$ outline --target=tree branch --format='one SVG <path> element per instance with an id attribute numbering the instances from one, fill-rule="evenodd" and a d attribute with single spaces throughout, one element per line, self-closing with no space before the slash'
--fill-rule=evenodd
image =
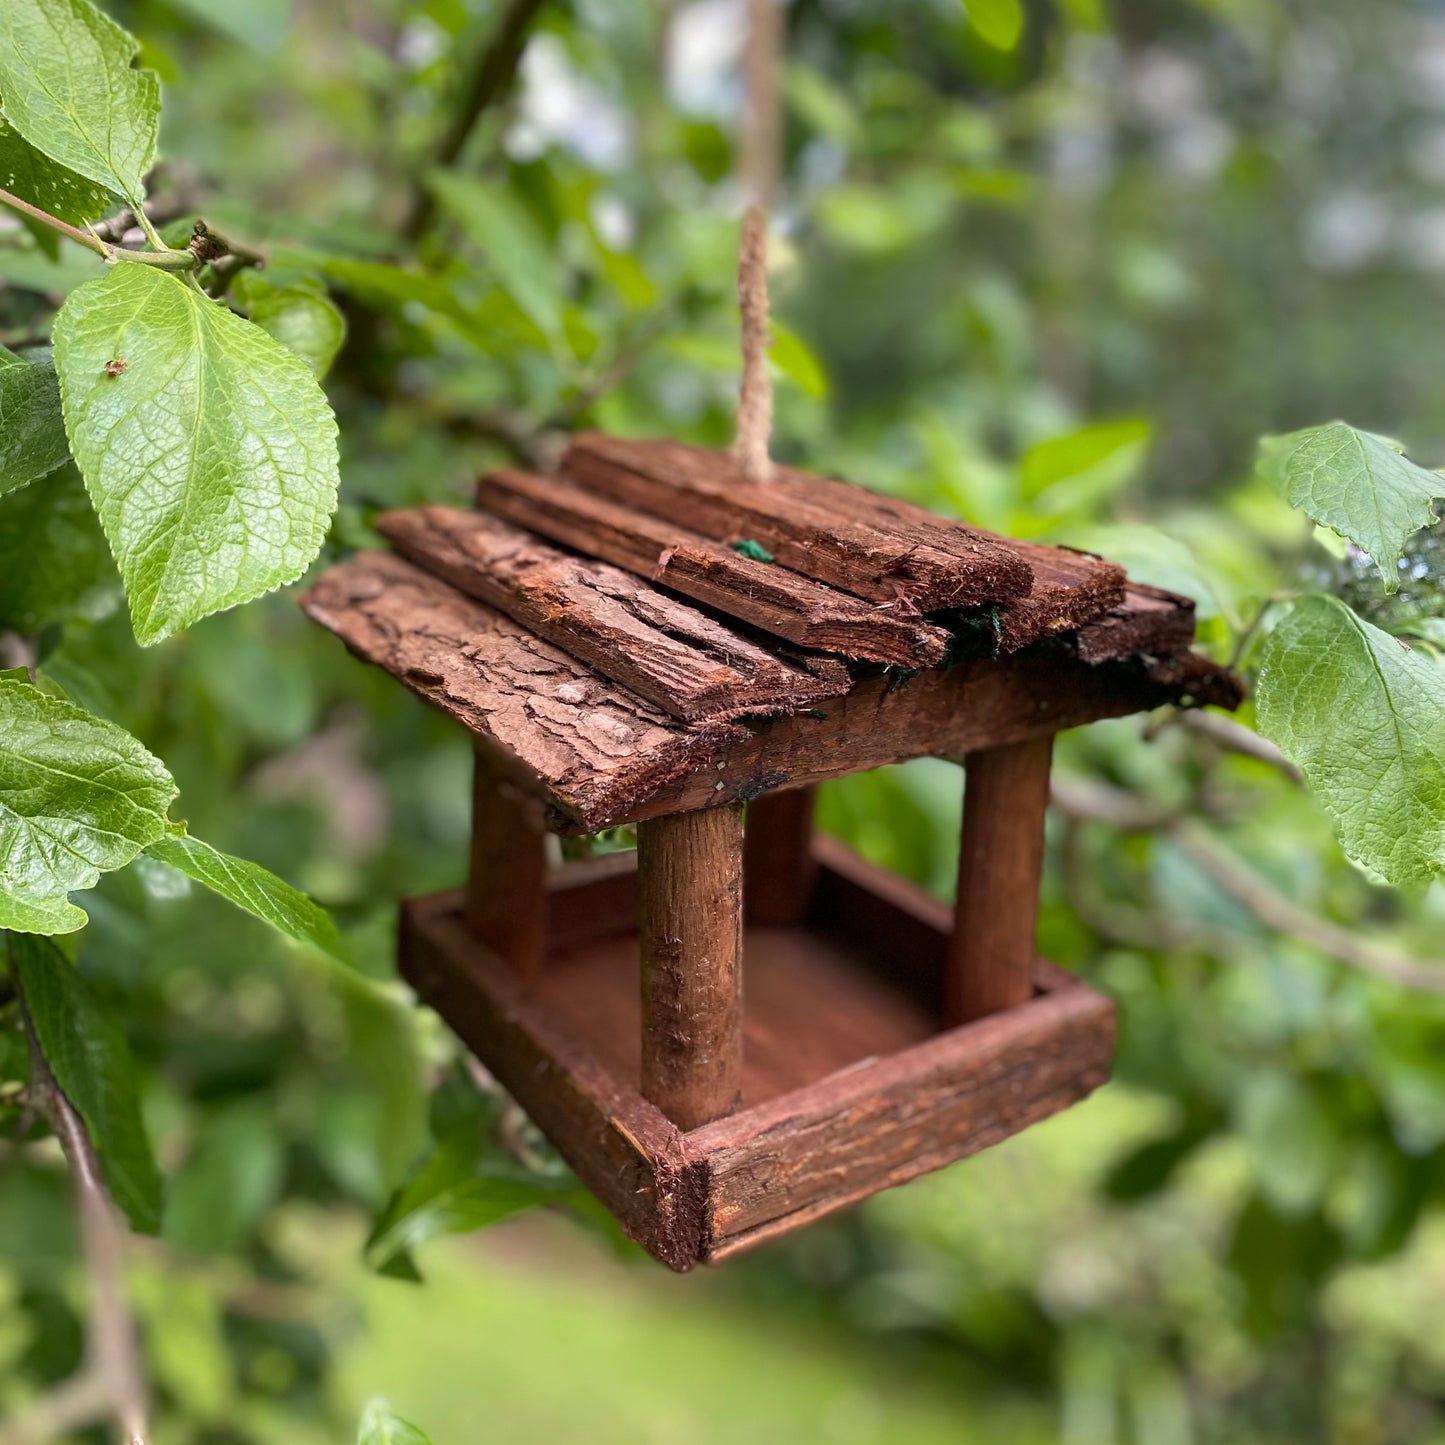
<path id="1" fill-rule="evenodd" d="M 45 1445 L 103 1419 L 115 1422 L 121 1445 L 145 1445 L 148 1433 L 147 1394 L 135 1327 L 126 1302 L 123 1283 L 124 1235 L 106 1190 L 102 1171 L 82 1119 L 61 1090 L 38 1043 L 22 994 L 21 1003 L 31 1054 L 31 1099 L 52 1125 L 68 1163 L 76 1192 L 81 1249 L 92 1293 L 84 1369 L 0 1427 L 0 1445 Z"/>
<path id="2" fill-rule="evenodd" d="M 1272 767 L 1298 785 L 1305 781 L 1301 772 L 1274 744 L 1260 734 L 1223 714 L 1201 709 L 1177 709 L 1166 716 L 1162 724 L 1179 726 L 1209 739 L 1226 750 L 1255 759 Z"/>
<path id="3" fill-rule="evenodd" d="M 1301 908 L 1210 835 L 1202 825 L 1178 812 L 1159 809 L 1122 790 L 1096 782 L 1055 776 L 1052 786 L 1053 801 L 1071 821 L 1096 820 L 1126 831 L 1155 832 L 1169 836 L 1203 874 L 1271 931 L 1296 939 L 1341 964 L 1409 989 L 1445 995 L 1445 967 L 1381 945 Z M 1071 905 L 1101 934 L 1132 946 L 1164 949 L 1195 944 L 1213 953 L 1227 955 L 1246 935 L 1219 928 L 1179 927 L 1173 920 L 1119 907 L 1087 892 L 1076 828 L 1066 839 L 1065 874 Z"/>
<path id="4" fill-rule="evenodd" d="M 531 24 L 546 0 L 510 0 L 495 30 L 479 56 L 454 118 L 438 144 L 433 159 L 434 166 L 447 168 L 457 160 L 474 128 L 487 110 L 506 95 L 512 85 Z M 430 222 L 435 203 L 422 174 L 420 178 L 411 211 L 403 227 L 403 235 L 410 241 L 418 240 Z"/>

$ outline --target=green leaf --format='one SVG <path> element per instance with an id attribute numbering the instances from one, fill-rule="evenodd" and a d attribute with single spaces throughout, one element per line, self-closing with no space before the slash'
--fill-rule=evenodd
<path id="1" fill-rule="evenodd" d="M 483 1228 L 521 1211 L 555 1200 L 576 1187 L 572 1178 L 558 1179 L 526 1174 L 512 1165 L 480 1158 L 480 1130 L 474 1120 L 453 1128 L 409 1183 L 397 1192 L 379 1217 L 366 1247 L 366 1258 L 371 1267 L 385 1273 L 394 1261 L 427 1240 L 446 1234 L 468 1232 Z"/>
<path id="2" fill-rule="evenodd" d="M 50 359 L 28 360 L 0 346 L 0 496 L 29 484 L 59 467 L 69 456 L 55 367 Z"/>
<path id="3" fill-rule="evenodd" d="M 1128 418 L 1090 425 L 1070 434 L 1037 443 L 1021 459 L 1020 481 L 1023 495 L 1036 503 L 1036 510 L 1047 512 L 1093 511 L 1097 504 L 1118 492 L 1135 477 L 1147 453 L 1153 428 L 1146 418 Z"/>
<path id="4" fill-rule="evenodd" d="M 1198 618 L 1205 620 L 1219 615 L 1219 592 L 1205 567 L 1185 543 L 1149 525 L 1134 523 L 1119 523 L 1080 528 L 1069 528 L 1061 532 L 1061 541 L 1098 554 L 1126 568 L 1130 580 L 1184 594 L 1195 601 Z"/>
<path id="5" fill-rule="evenodd" d="M 159 88 L 155 73 L 132 67 L 140 45 L 130 34 L 86 0 L 7 0 L 0 8 L 0 97 L 6 121 L 36 148 L 57 163 L 138 205 L 144 196 L 143 179 L 155 156 L 159 111 Z"/>
<path id="6" fill-rule="evenodd" d="M 207 1123 L 193 1151 L 172 1182 L 165 1209 L 164 1234 L 169 1242 L 196 1254 L 220 1253 L 238 1248 L 276 1202 L 285 1180 L 286 1146 L 272 1107 L 258 1102 L 244 1102 L 217 1115 Z"/>
<path id="7" fill-rule="evenodd" d="M 563 297 L 554 248 L 547 242 L 522 204 L 510 192 L 468 176 L 440 170 L 432 175 L 429 182 L 439 202 L 461 225 L 471 239 L 483 250 L 502 288 L 555 348 L 562 344 Z"/>
<path id="8" fill-rule="evenodd" d="M 232 287 L 233 296 L 253 322 L 306 362 L 318 379 L 325 375 L 345 339 L 346 329 L 344 317 L 319 286 L 297 284 L 278 287 L 252 272 L 245 272 Z"/>
<path id="9" fill-rule="evenodd" d="M 27 932 L 62 933 L 84 926 L 87 914 L 67 900 L 68 891 L 93 887 L 102 872 L 122 867 L 166 832 L 166 810 L 178 791 L 166 768 L 126 731 L 28 685 L 0 680 L 0 927 Z"/>
<path id="10" fill-rule="evenodd" d="M 0 187 L 42 209 L 59 219 L 76 226 L 101 216 L 113 205 L 107 189 L 62 166 L 34 147 L 11 126 L 0 120 Z"/>
<path id="11" fill-rule="evenodd" d="M 70 295 L 54 326 L 54 340 L 69 439 L 120 568 L 138 642 L 153 644 L 209 614 L 247 601 L 301 576 L 318 553 L 338 497 L 337 427 L 324 395 L 307 365 L 262 331 L 169 273 L 127 263 Z"/>
<path id="12" fill-rule="evenodd" d="M 1024 15 L 1020 0 L 964 0 L 969 22 L 978 34 L 993 48 L 1002 51 L 1012 51 L 1018 43 L 1023 31 Z"/>
<path id="13" fill-rule="evenodd" d="M 52 623 L 73 620 L 96 620 L 108 614 L 120 597 L 120 585 L 100 526 L 78 471 L 69 464 L 45 480 L 22 490 L 0 504 L 0 626 L 29 635 Z"/>
<path id="14" fill-rule="evenodd" d="M 1404 458 L 1402 445 L 1392 439 L 1355 429 L 1342 421 L 1260 441 L 1259 469 L 1290 503 L 1320 525 L 1331 528 L 1359 545 L 1379 566 L 1386 592 L 1396 592 L 1401 551 L 1406 537 L 1432 522 L 1431 500 L 1445 494 L 1445 478 Z"/>
<path id="15" fill-rule="evenodd" d="M 1336 599 L 1312 593 L 1300 599 L 1269 636 L 1263 648 L 1257 691 L 1258 726 L 1303 772 L 1311 788 L 1334 821 L 1347 854 L 1396 885 L 1431 877 L 1445 864 L 1445 668 L 1362 619 Z"/>
<path id="16" fill-rule="evenodd" d="M 386 1401 L 378 1399 L 367 1403 L 361 1420 L 357 1445 L 431 1445 L 429 1438 L 413 1425 L 397 1416 Z"/>
<path id="17" fill-rule="evenodd" d="M 820 399 L 827 396 L 829 389 L 828 378 L 819 359 L 795 331 L 775 321 L 772 324 L 772 344 L 769 350 L 769 360 L 781 373 L 800 387 L 808 396 Z"/>
<path id="18" fill-rule="evenodd" d="M 96 998 L 91 987 L 50 940 L 15 934 L 10 937 L 10 950 L 38 1043 L 61 1090 L 83 1121 L 102 1166 L 109 1192 L 137 1230 L 155 1234 L 160 1224 L 162 1186 L 142 1119 L 135 1066 L 124 1034 Z"/>
<path id="19" fill-rule="evenodd" d="M 328 914 L 311 899 L 258 864 L 226 854 L 199 839 L 188 835 L 171 835 L 150 844 L 146 850 L 148 856 L 169 865 L 297 941 L 315 946 L 339 961 L 349 962 L 349 952 Z"/>

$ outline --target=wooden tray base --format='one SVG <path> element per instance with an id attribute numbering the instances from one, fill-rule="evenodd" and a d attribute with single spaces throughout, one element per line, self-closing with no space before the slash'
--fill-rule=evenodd
<path id="1" fill-rule="evenodd" d="M 627 854 L 567 865 L 549 879 L 548 953 L 541 977 L 529 983 L 465 929 L 459 891 L 412 900 L 402 909 L 402 973 L 501 1081 L 634 1239 L 676 1271 L 714 1262 L 876 1192 L 974 1153 L 1084 1097 L 1107 1079 L 1115 1034 L 1112 1002 L 1048 963 L 1037 964 L 1035 996 L 1026 1004 L 960 1027 L 942 1028 L 943 969 L 951 911 L 821 835 L 813 843 L 819 872 L 803 927 L 747 929 L 745 944 L 746 1058 L 742 1111 L 684 1133 L 639 1094 L 639 993 L 633 857 Z"/>

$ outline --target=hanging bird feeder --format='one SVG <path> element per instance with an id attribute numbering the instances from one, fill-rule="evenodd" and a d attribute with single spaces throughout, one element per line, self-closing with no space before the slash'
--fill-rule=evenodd
<path id="1" fill-rule="evenodd" d="M 678 444 L 577 437 L 553 477 L 503 470 L 481 480 L 476 511 L 429 507 L 383 515 L 378 525 L 396 551 L 361 553 L 325 572 L 303 602 L 308 614 L 471 732 L 477 759 L 471 862 L 466 888 L 406 903 L 401 930 L 401 971 L 519 1102 L 630 1235 L 675 1270 L 718 1261 L 873 1193 L 969 1155 L 1082 1098 L 1107 1078 L 1115 1034 L 1112 1002 L 1035 955 L 1035 932 L 1052 740 L 1060 730 L 1169 703 L 1236 705 L 1238 683 L 1191 649 L 1194 609 L 1186 599 L 1128 582 L 1120 568 L 1090 555 L 997 537 L 851 485 L 772 465 L 769 482 L 749 481 L 733 457 Z M 811 828 L 816 784 L 924 755 L 959 760 L 967 773 L 956 906 L 951 910 Z M 638 849 L 550 865 L 546 834 L 581 835 L 635 823 Z"/>

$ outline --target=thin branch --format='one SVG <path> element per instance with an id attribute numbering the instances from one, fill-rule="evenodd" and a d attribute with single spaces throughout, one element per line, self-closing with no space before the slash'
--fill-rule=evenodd
<path id="1" fill-rule="evenodd" d="M 1177 709 L 1165 717 L 1161 725 L 1179 726 L 1206 738 L 1227 750 L 1262 762 L 1275 769 L 1296 784 L 1302 784 L 1304 780 L 1301 772 L 1273 743 L 1251 729 L 1220 713 L 1199 709 Z"/>
<path id="2" fill-rule="evenodd" d="M 69 224 L 5 190 L 0 189 L 0 203 L 5 205 L 62 234 L 99 255 L 108 259 L 113 248 L 94 235 Z"/>
<path id="3" fill-rule="evenodd" d="M 1122 830 L 1156 832 L 1167 836 L 1223 891 L 1271 931 L 1297 939 L 1339 963 L 1406 988 L 1445 996 L 1445 964 L 1436 964 L 1375 943 L 1298 906 L 1207 832 L 1200 824 L 1175 810 L 1162 810 L 1121 789 L 1093 781 L 1056 777 L 1051 788 L 1054 802 L 1071 821 L 1100 821 Z M 1165 948 L 1196 944 L 1214 953 L 1226 953 L 1246 936 L 1221 929 L 1180 928 L 1171 920 L 1122 908 L 1116 923 L 1114 904 L 1090 897 L 1083 885 L 1088 871 L 1065 852 L 1066 878 L 1072 906 L 1102 934 L 1136 946 Z"/>
<path id="4" fill-rule="evenodd" d="M 451 167 L 462 152 L 470 135 L 486 111 L 505 96 L 513 84 L 530 27 L 545 0 L 510 0 L 489 42 L 481 53 L 451 124 L 438 144 L 431 164 L 443 168 Z M 422 175 L 419 179 L 413 206 L 403 228 L 403 236 L 412 241 L 418 239 L 430 223 L 435 203 Z"/>
<path id="5" fill-rule="evenodd" d="M 39 1045 L 22 994 L 21 1002 L 31 1053 L 31 1097 L 53 1127 L 67 1161 L 76 1192 L 82 1253 L 92 1293 L 87 1334 L 86 1363 L 81 1371 L 0 1428 L 0 1445 L 43 1445 L 103 1420 L 114 1421 L 121 1445 L 145 1445 L 147 1437 L 147 1393 L 134 1324 L 125 1299 L 123 1281 L 124 1237 L 105 1187 L 102 1171 L 82 1119 L 60 1088 Z"/>

